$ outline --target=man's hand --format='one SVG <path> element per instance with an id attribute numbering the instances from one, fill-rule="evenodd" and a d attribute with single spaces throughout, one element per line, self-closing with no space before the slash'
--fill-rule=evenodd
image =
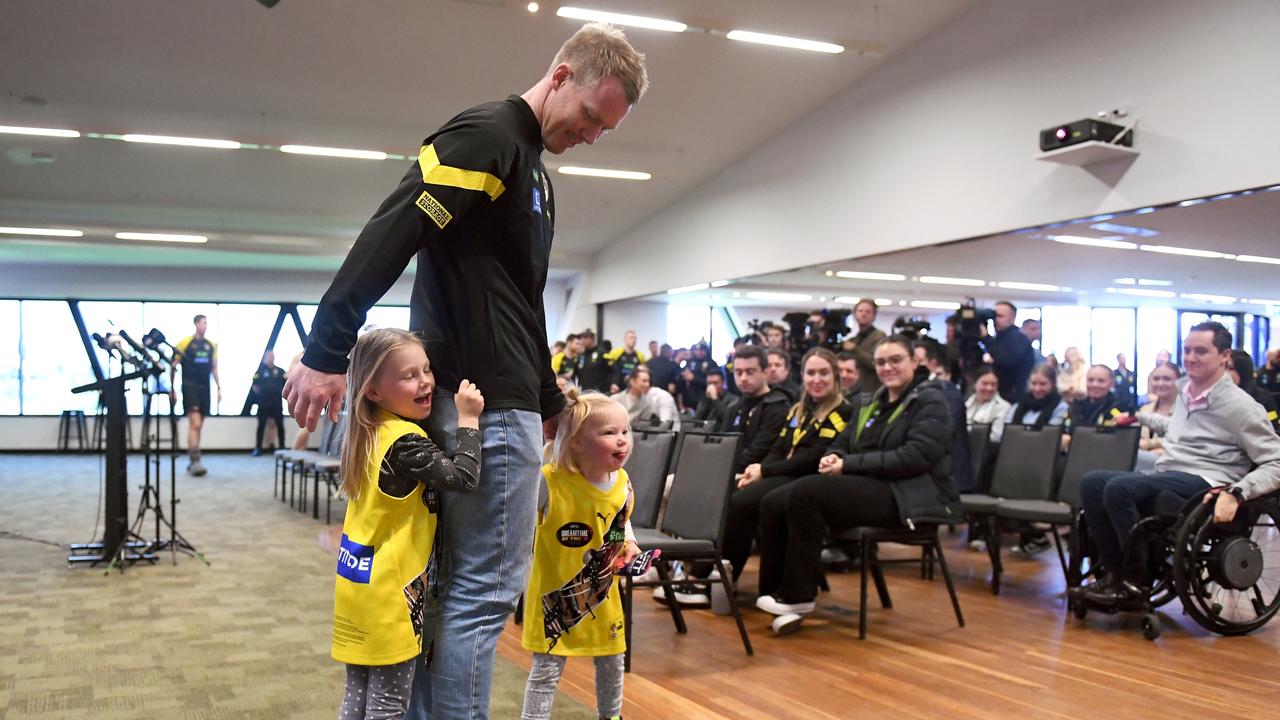
<path id="1" fill-rule="evenodd" d="M 610 388 L 610 394 L 617 394 L 620 390 L 619 386 L 615 383 L 611 383 Z"/>
<path id="2" fill-rule="evenodd" d="M 1214 521 L 1220 523 L 1227 523 L 1234 520 L 1240 503 L 1236 496 L 1219 488 L 1206 493 L 1203 499 L 1203 504 L 1208 504 L 1216 497 L 1216 502 L 1214 508 Z"/>
<path id="3" fill-rule="evenodd" d="M 543 436 L 544 442 L 550 442 L 554 441 L 558 426 L 560 416 L 559 415 L 546 419 L 543 423 Z"/>
<path id="4" fill-rule="evenodd" d="M 742 489 L 758 481 L 762 478 L 762 469 L 760 463 L 754 463 L 745 467 L 743 472 L 738 477 L 737 488 Z"/>
<path id="5" fill-rule="evenodd" d="M 821 458 L 818 469 L 820 474 L 832 476 L 842 474 L 843 468 L 843 462 L 842 458 L 834 454 L 830 454 Z"/>
<path id="6" fill-rule="evenodd" d="M 284 397 L 288 403 L 290 413 L 301 427 L 305 427 L 310 432 L 314 432 L 321 415 L 327 407 L 330 420 L 337 423 L 341 409 L 346 379 L 345 374 L 324 373 L 298 363 L 291 370 L 284 388 Z"/>
<path id="7" fill-rule="evenodd" d="M 707 399 L 714 401 L 719 399 L 719 392 L 718 387 L 712 384 L 707 384 L 706 395 Z"/>

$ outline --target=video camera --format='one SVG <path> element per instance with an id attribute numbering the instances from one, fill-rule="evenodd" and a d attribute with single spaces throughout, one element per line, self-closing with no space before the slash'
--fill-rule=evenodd
<path id="1" fill-rule="evenodd" d="M 974 298 L 965 298 L 957 312 L 948 318 L 949 323 L 954 322 L 956 328 L 955 337 L 958 349 L 958 361 L 962 372 L 968 372 L 982 365 L 984 353 L 980 341 L 987 323 L 995 319 L 995 313 L 993 309 L 977 307 Z"/>
<path id="2" fill-rule="evenodd" d="M 897 318 L 894 323 L 892 329 L 893 334 L 899 334 L 907 337 L 914 341 L 926 336 L 931 328 L 931 322 L 920 316 L 910 316 L 902 315 Z"/>

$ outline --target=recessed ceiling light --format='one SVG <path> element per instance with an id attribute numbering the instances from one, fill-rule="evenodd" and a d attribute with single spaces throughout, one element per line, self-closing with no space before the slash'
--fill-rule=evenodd
<path id="1" fill-rule="evenodd" d="M 1112 281 L 1116 284 L 1127 285 L 1133 285 L 1137 284 L 1136 278 L 1126 277 L 1124 278 L 1117 278 Z"/>
<path id="2" fill-rule="evenodd" d="M 1003 281 L 995 283 L 997 287 L 1005 289 L 1054 292 L 1062 291 L 1061 286 L 1050 284 L 1035 283 L 1012 281 Z"/>
<path id="3" fill-rule="evenodd" d="M 712 286 L 708 283 L 700 283 L 691 285 L 668 289 L 666 294 L 673 295 L 705 290 Z"/>
<path id="4" fill-rule="evenodd" d="M 0 126 L 0 133 L 51 137 L 74 138 L 82 136 L 78 131 L 66 129 L 43 128 L 12 126 Z"/>
<path id="5" fill-rule="evenodd" d="M 1246 301 L 1250 304 L 1267 305 L 1280 306 L 1280 300 L 1270 299 L 1258 299 L 1249 299 Z"/>
<path id="6" fill-rule="evenodd" d="M 1104 232 L 1115 233 L 1123 235 L 1142 237 L 1153 237 L 1159 235 L 1160 231 L 1147 228 L 1138 227 L 1106 222 L 1102 222 L 1091 225 L 1093 229 Z"/>
<path id="7" fill-rule="evenodd" d="M 807 294 L 779 292 L 756 291 L 746 293 L 746 296 L 751 299 L 762 300 L 770 300 L 794 302 L 803 302 L 812 300 L 812 296 Z"/>
<path id="8" fill-rule="evenodd" d="M 1218 304 L 1230 304 L 1236 302 L 1237 298 L 1232 296 L 1228 296 L 1202 293 L 1183 293 L 1179 296 L 1186 299 L 1198 300 Z"/>
<path id="9" fill-rule="evenodd" d="M 1178 207 L 1188 207 L 1200 204 L 1207 202 L 1207 199 L 1203 198 L 1197 198 L 1195 199 L 1189 199 L 1178 203 Z"/>
<path id="10" fill-rule="evenodd" d="M 541 8 L 537 2 L 530 2 L 527 6 L 528 12 L 532 13 L 536 13 Z"/>
<path id="11" fill-rule="evenodd" d="M 1255 263 L 1280 265 L 1280 258 L 1269 257 L 1265 256 L 1247 255 L 1237 255 L 1235 258 L 1237 261 Z"/>
<path id="12" fill-rule="evenodd" d="M 72 229 L 40 228 L 0 227 L 0 233 L 7 234 L 50 237 L 83 237 L 84 233 L 79 230 Z"/>
<path id="13" fill-rule="evenodd" d="M 875 298 L 874 301 L 877 306 L 889 306 L 893 304 L 893 300 L 886 298 Z"/>
<path id="14" fill-rule="evenodd" d="M 873 280 L 890 281 L 905 281 L 906 276 L 901 274 L 858 271 L 838 271 L 833 274 L 839 277 L 849 279 Z"/>
<path id="15" fill-rule="evenodd" d="M 955 310 L 961 306 L 957 302 L 935 301 L 910 301 L 910 307 L 929 309 Z"/>
<path id="16" fill-rule="evenodd" d="M 1139 278 L 1136 283 L 1141 286 L 1172 286 L 1174 281 L 1166 280 Z"/>
<path id="17" fill-rule="evenodd" d="M 187 243 L 207 243 L 208 239 L 207 236 L 178 234 L 158 233 L 121 232 L 114 235 L 116 239 L 126 240 Z"/>
<path id="18" fill-rule="evenodd" d="M 927 284 L 936 284 L 962 286 L 981 287 L 987 285 L 984 281 L 977 279 L 940 276 L 920 276 L 919 282 Z"/>
<path id="19" fill-rule="evenodd" d="M 1066 235 L 1050 235 L 1049 238 L 1056 242 L 1067 244 L 1114 249 L 1132 250 L 1139 246 L 1135 243 L 1115 239 L 1103 238 L 1093 238 L 1080 236 Z"/>
<path id="20" fill-rule="evenodd" d="M 1138 296 L 1142 297 L 1165 298 L 1172 298 L 1176 296 L 1175 292 L 1168 291 L 1144 289 L 1140 288 L 1112 288 L 1108 287 L 1105 292 L 1111 293 Z"/>
<path id="21" fill-rule="evenodd" d="M 560 17 L 579 20 L 601 22 L 625 26 L 671 32 L 683 32 L 688 28 L 687 24 L 681 22 L 642 16 L 593 10 L 569 6 L 563 6 L 558 9 L 556 14 Z"/>
<path id="22" fill-rule="evenodd" d="M 1280 191 L 1280 184 L 1264 188 L 1262 191 L 1267 192 L 1271 192 Z"/>
<path id="23" fill-rule="evenodd" d="M 563 174 L 570 175 L 643 181 L 651 179 L 651 174 L 646 172 L 572 166 L 562 166 L 557 170 Z"/>
<path id="24" fill-rule="evenodd" d="M 733 40 L 796 49 L 832 54 L 844 53 L 844 47 L 838 44 L 793 37 L 736 29 L 727 33 L 727 38 Z"/>
<path id="25" fill-rule="evenodd" d="M 282 146 L 278 149 L 283 153 L 343 158 L 350 159 L 384 160 L 388 157 L 386 152 L 354 149 L 310 146 L 304 145 L 287 144 Z"/>
<path id="26" fill-rule="evenodd" d="M 718 280 L 710 282 L 710 287 L 714 288 L 718 288 L 726 286 L 730 284 L 730 280 Z"/>
<path id="27" fill-rule="evenodd" d="M 203 138 L 180 137 L 143 134 L 131 134 L 122 135 L 121 139 L 127 142 L 218 149 L 240 149 L 243 145 L 237 141 Z"/>
<path id="28" fill-rule="evenodd" d="M 1133 214 L 1138 215 L 1147 214 L 1151 213 L 1155 211 L 1155 207 L 1145 207 L 1133 211 Z"/>
<path id="29" fill-rule="evenodd" d="M 1161 245 L 1145 245 L 1140 245 L 1139 249 L 1143 251 L 1165 254 L 1195 257 L 1211 259 L 1229 259 L 1234 258 L 1234 255 L 1223 253 L 1216 251 Z"/>

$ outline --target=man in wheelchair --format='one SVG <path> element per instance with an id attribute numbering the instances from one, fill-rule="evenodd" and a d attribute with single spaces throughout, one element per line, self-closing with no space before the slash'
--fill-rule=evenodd
<path id="1" fill-rule="evenodd" d="M 1144 515 L 1149 515 L 1159 494 L 1167 491 L 1188 499 L 1204 493 L 1204 503 L 1214 503 L 1213 514 L 1218 523 L 1232 522 L 1241 503 L 1280 489 L 1280 441 L 1260 403 L 1233 383 L 1225 370 L 1232 346 L 1232 334 L 1218 322 L 1206 322 L 1193 326 L 1185 338 L 1183 359 L 1187 376 L 1178 383 L 1179 391 L 1172 417 L 1140 412 L 1136 420 L 1164 434 L 1165 453 L 1156 461 L 1155 472 L 1094 471 L 1082 478 L 1081 496 L 1085 522 L 1097 551 L 1099 568 L 1094 583 L 1070 590 L 1072 597 L 1096 608 L 1130 606 L 1146 599 L 1147 542 L 1138 542 L 1125 554 L 1125 541 Z"/>

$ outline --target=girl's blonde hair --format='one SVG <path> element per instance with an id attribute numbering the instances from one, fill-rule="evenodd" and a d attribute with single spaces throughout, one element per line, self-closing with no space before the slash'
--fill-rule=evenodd
<path id="1" fill-rule="evenodd" d="M 793 406 L 791 411 L 797 419 L 797 428 L 803 428 L 812 419 L 820 422 L 825 420 L 827 416 L 844 402 L 843 391 L 839 373 L 838 358 L 833 352 L 826 348 L 816 347 L 808 351 L 802 358 L 801 367 L 802 374 L 809 359 L 816 357 L 827 363 L 830 367 L 833 375 L 833 384 L 832 392 L 819 404 L 811 408 L 813 413 L 812 418 L 808 415 L 807 401 L 807 393 L 803 393 L 799 401 Z"/>
<path id="2" fill-rule="evenodd" d="M 365 396 L 376 381 L 386 359 L 394 350 L 408 346 L 422 346 L 422 340 L 415 334 L 402 329 L 385 328 L 368 331 L 358 339 L 351 353 L 347 375 L 346 394 L 348 410 L 340 463 L 342 482 L 341 493 L 351 500 L 358 498 L 364 483 L 366 470 L 375 451 L 377 427 L 377 406 Z"/>
<path id="3" fill-rule="evenodd" d="M 594 391 L 582 392 L 577 385 L 570 384 L 565 387 L 564 394 L 568 402 L 568 407 L 560 415 L 555 438 L 546 448 L 546 461 L 557 469 L 565 469 L 574 473 L 581 472 L 573 456 L 571 445 L 588 419 L 593 415 L 607 408 L 617 408 L 626 411 L 621 404 L 602 393 Z"/>

